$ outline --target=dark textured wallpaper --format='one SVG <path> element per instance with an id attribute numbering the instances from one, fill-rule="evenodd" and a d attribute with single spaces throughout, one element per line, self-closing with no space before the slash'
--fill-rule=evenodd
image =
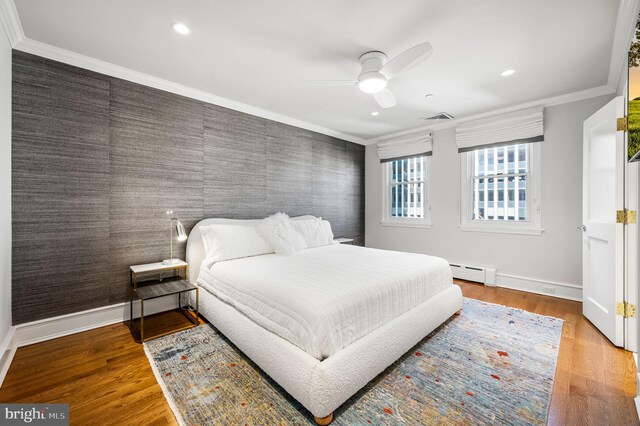
<path id="1" fill-rule="evenodd" d="M 13 322 L 17 324 L 122 302 L 128 300 L 128 265 L 158 261 L 169 257 L 169 225 L 165 212 L 172 209 L 188 230 L 201 219 L 210 217 L 259 218 L 282 210 L 291 215 L 313 214 L 331 221 L 335 235 L 353 237 L 358 245 L 364 243 L 364 147 L 331 137 L 78 68 L 14 50 L 13 55 L 13 116 L 12 161 L 13 269 L 12 298 Z M 185 258 L 185 244 L 173 242 L 178 257 Z"/>

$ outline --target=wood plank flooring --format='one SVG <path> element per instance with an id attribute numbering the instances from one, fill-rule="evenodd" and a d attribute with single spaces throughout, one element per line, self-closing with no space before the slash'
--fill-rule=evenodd
<path id="1" fill-rule="evenodd" d="M 615 347 L 587 320 L 582 315 L 582 303 L 506 289 L 487 287 L 471 283 L 457 282 L 461 286 L 464 296 L 494 303 L 519 308 L 540 314 L 565 319 L 556 370 L 551 406 L 548 425 L 640 425 L 633 400 L 636 394 L 636 369 L 632 353 Z"/>
<path id="2" fill-rule="evenodd" d="M 17 352 L 0 392 L 0 402 L 25 402 L 70 403 L 70 418 L 73 425 L 97 424 L 104 425 L 176 425 L 175 420 L 150 367 L 141 345 L 135 342 L 126 324 L 116 324 L 97 329 L 21 348 Z M 523 309 L 540 314 L 558 317 L 565 320 L 553 391 L 549 420 L 549 425 L 639 425 L 633 399 L 636 394 L 636 371 L 632 354 L 613 346 L 581 314 L 581 304 L 556 298 L 458 281 L 466 297 Z M 149 334 L 162 333 L 172 327 L 186 324 L 186 319 L 178 311 L 158 315 L 146 322 Z"/>

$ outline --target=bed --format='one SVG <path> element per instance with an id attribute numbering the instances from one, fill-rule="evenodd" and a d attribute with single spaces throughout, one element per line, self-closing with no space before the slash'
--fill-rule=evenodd
<path id="1" fill-rule="evenodd" d="M 453 284 L 450 267 L 444 260 L 429 256 L 380 250 L 337 244 L 303 250 L 292 256 L 270 254 L 223 261 L 210 265 L 204 263 L 205 253 L 201 227 L 212 224 L 239 223 L 249 226 L 257 226 L 258 220 L 205 219 L 197 224 L 191 232 L 187 245 L 187 258 L 191 281 L 200 285 L 200 313 L 266 373 L 312 413 L 318 425 L 331 423 L 334 410 L 446 320 L 461 310 L 462 298 L 460 288 Z"/>

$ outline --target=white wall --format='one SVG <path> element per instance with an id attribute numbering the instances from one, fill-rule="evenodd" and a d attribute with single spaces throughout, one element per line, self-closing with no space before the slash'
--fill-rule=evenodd
<path id="1" fill-rule="evenodd" d="M 543 287 L 553 287 L 556 295 L 577 299 L 581 299 L 581 233 L 577 228 L 582 222 L 582 122 L 611 99 L 613 95 L 545 108 L 545 140 L 541 148 L 542 184 L 542 225 L 545 231 L 541 236 L 535 236 L 459 231 L 460 159 L 455 142 L 455 128 L 435 131 L 431 175 L 432 229 L 386 227 L 380 225 L 381 208 L 381 169 L 375 146 L 368 146 L 366 153 L 366 246 L 371 247 L 422 253 L 443 257 L 451 263 L 460 263 L 498 268 L 498 285 L 543 293 Z M 522 280 L 512 276 L 527 278 Z"/>
<path id="2" fill-rule="evenodd" d="M 11 327 L 11 190 L 11 53 L 11 46 L 0 24 L 0 349 Z M 0 357 L 4 354 L 0 353 Z"/>

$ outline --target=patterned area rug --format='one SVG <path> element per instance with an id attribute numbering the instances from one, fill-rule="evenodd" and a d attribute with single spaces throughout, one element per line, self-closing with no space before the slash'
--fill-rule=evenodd
<path id="1" fill-rule="evenodd" d="M 563 320 L 465 298 L 462 315 L 451 318 L 344 404 L 335 414 L 333 425 L 389 425 L 446 424 L 457 425 L 502 424 L 517 425 L 546 424 Z M 315 424 L 309 413 L 247 358 L 213 327 L 207 324 L 145 343 L 145 351 L 179 423 L 187 425 L 219 424 L 224 425 L 304 425 Z"/>

